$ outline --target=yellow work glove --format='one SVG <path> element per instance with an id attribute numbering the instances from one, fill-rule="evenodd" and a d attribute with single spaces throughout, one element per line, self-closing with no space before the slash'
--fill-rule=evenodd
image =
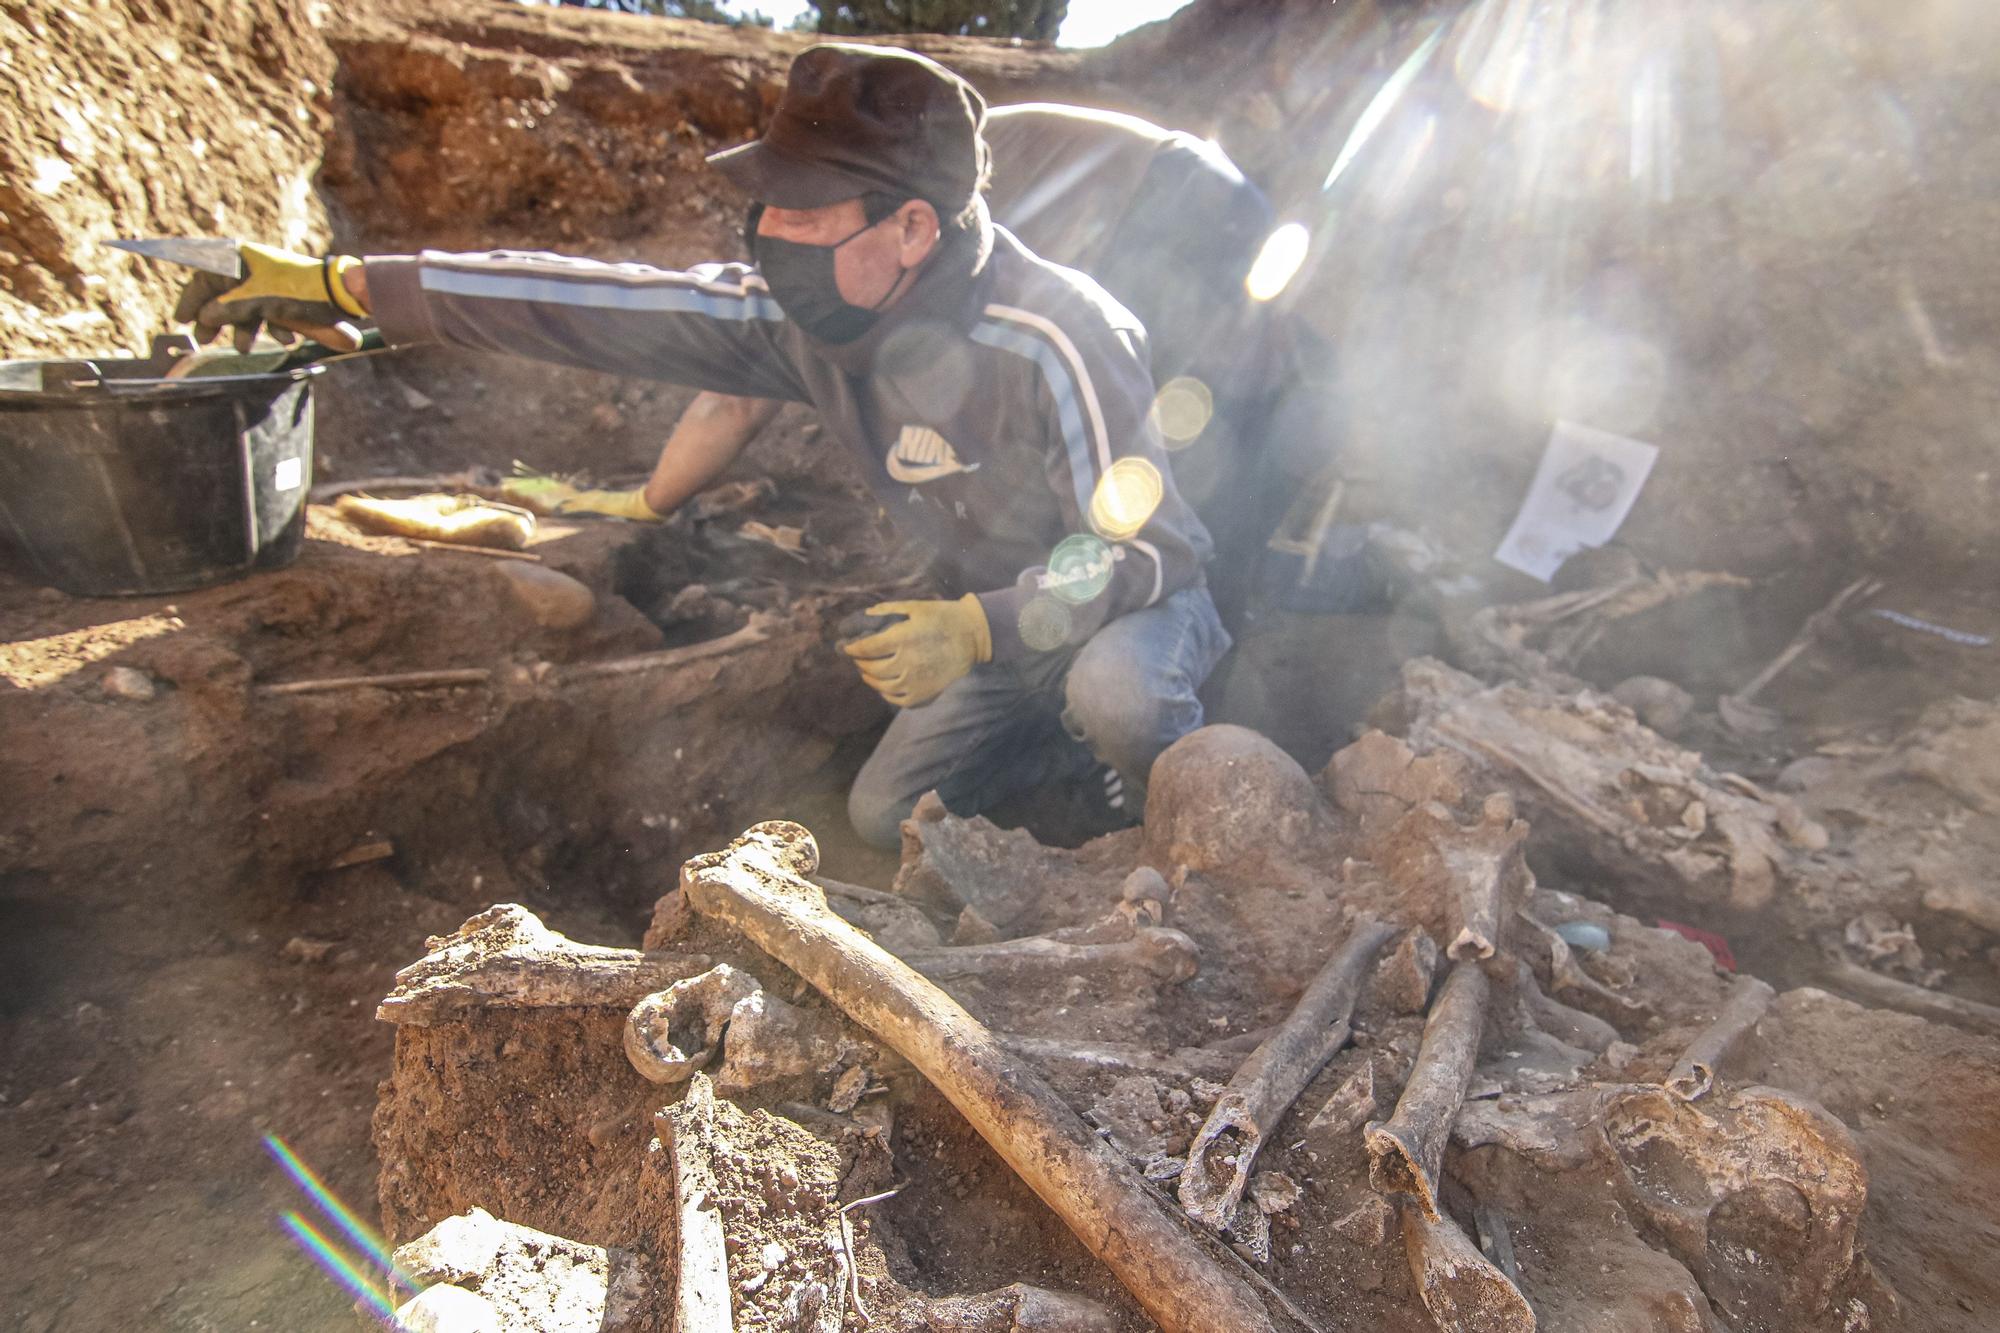
<path id="1" fill-rule="evenodd" d="M 260 327 L 268 323 L 280 342 L 289 342 L 295 332 L 342 351 L 357 346 L 361 335 L 348 317 L 365 318 L 367 313 L 341 281 L 342 275 L 362 261 L 351 256 L 329 256 L 323 259 L 247 242 L 238 247 L 246 275 L 240 279 L 199 271 L 183 287 L 175 311 L 176 320 L 194 323 L 198 342 L 211 342 L 225 325 L 235 327 L 234 342 L 238 352 L 248 354 Z"/>
<path id="2" fill-rule="evenodd" d="M 506 478 L 501 487 L 503 497 L 545 515 L 597 514 L 643 522 L 661 522 L 665 517 L 646 504 L 641 488 L 621 490 L 583 489 L 557 477 L 528 472 Z"/>
<path id="3" fill-rule="evenodd" d="M 843 645 L 843 651 L 857 662 L 863 680 L 897 707 L 914 708 L 928 703 L 977 664 L 992 661 L 991 631 L 982 606 L 974 595 L 969 594 L 955 601 L 939 600 L 887 602 L 868 607 L 865 614 L 906 618 L 874 634 Z"/>

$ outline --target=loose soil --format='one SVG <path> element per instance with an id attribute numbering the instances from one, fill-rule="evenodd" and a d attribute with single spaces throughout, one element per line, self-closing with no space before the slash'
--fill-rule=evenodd
<path id="1" fill-rule="evenodd" d="M 594 592 L 595 616 L 573 632 L 539 627 L 486 558 L 363 536 L 317 506 L 297 565 L 235 584 L 168 597 L 82 601 L 0 574 L 0 1182 L 13 1205 L 0 1223 L 0 1316 L 24 1330 L 356 1328 L 349 1298 L 278 1230 L 301 1197 L 260 1143 L 276 1135 L 373 1221 L 380 1166 L 369 1135 L 393 1035 L 372 1013 L 398 968 L 491 902 L 518 901 L 574 939 L 633 945 L 680 862 L 769 817 L 797 818 L 819 835 L 829 876 L 887 887 L 899 865 L 845 836 L 844 789 L 886 715 L 830 646 L 832 622 L 918 572 L 797 409 L 756 446 L 735 481 L 771 480 L 743 505 L 660 529 L 545 522 L 532 551 Z M 314 248 L 527 245 L 674 263 L 734 253 L 741 202 L 695 166 L 703 152 L 757 132 L 797 38 L 474 2 L 242 6 L 98 1 L 0 5 L 0 60 L 21 96 L 0 122 L 0 315 L 12 357 L 138 348 L 172 305 L 172 275 L 96 245 L 113 233 L 237 233 Z M 1748 679 L 1828 591 L 1827 552 L 1904 553 L 1907 574 L 1873 605 L 1975 635 L 2000 629 L 1984 532 L 1992 375 L 1973 224 L 1884 204 L 1841 244 L 1893 247 L 1900 289 L 1822 301 L 1823 271 L 1762 264 L 1756 317 L 1784 316 L 1768 358 L 1746 355 L 1732 301 L 1658 299 L 1681 323 L 1650 337 L 1750 382 L 1771 419 L 1715 429 L 1716 403 L 1631 428 L 1693 437 L 1628 533 L 1644 560 L 1703 559 L 1773 575 L 1755 600 L 1674 607 L 1603 637 L 1573 669 L 1604 690 L 1639 671 L 1675 677 L 1701 697 L 1690 744 L 1722 767 L 1797 793 L 1850 865 L 1913 867 L 1896 901 L 1961 903 L 1918 919 L 1918 951 L 1955 991 L 1993 1000 L 1994 929 L 1964 916 L 1962 885 L 1989 886 L 1995 795 L 1953 789 L 1919 737 L 1947 733 L 1954 698 L 1995 698 L 1994 657 L 1896 621 L 1859 620 L 1773 687 L 1789 727 L 1749 741 L 1716 722 L 1712 695 Z M 1915 1329 L 1981 1329 L 1994 1305 L 1995 1043 L 1803 989 L 1787 992 L 1729 1073 L 1813 1096 L 1853 1130 L 1872 1179 L 1864 1242 Z M 1214 129 L 1284 197 L 1307 200 L 1411 31 L 1405 6 L 1285 4 L 1279 26 L 1245 38 L 1237 4 L 1209 1 L 1106 58 L 977 43 L 927 42 L 1001 100 L 1076 95 Z M 1379 358 L 1420 343 L 1466 385 L 1480 356 L 1424 329 L 1514 347 L 1438 292 L 1326 300 L 1486 234 L 1440 175 L 1390 212 L 1307 275 L 1347 354 L 1360 512 L 1466 512 L 1480 541 L 1530 471 L 1544 428 Z M 318 481 L 536 464 L 634 480 L 689 396 L 681 389 L 428 350 L 341 366 L 323 378 Z M 901 1090 L 894 1163 L 871 1168 L 913 1186 L 879 1212 L 897 1263 L 941 1292 L 1029 1281 L 1118 1301 L 1105 1275 L 948 1108 L 917 1084 Z M 1267 612 L 1211 688 L 1212 716 L 1257 725 L 1315 772 L 1413 657 L 1447 640 L 1430 617 L 1293 617 Z M 1331 1200 L 1310 1193 L 1278 1235 L 1282 1279 L 1420 1328 L 1402 1268 L 1348 1247 L 1340 1274 L 1291 1253 L 1336 1221 Z M 545 1091 L 601 1099 L 609 1153 L 636 1153 L 647 1129 L 612 1095 L 634 1081 L 597 1017 Z M 1247 944 L 1152 1016 L 1161 1041 L 1179 1024 L 1219 1042 L 1274 1021 L 1219 980 L 1269 961 Z M 1694 294 L 1713 257 L 1694 226 L 1635 278 L 1613 233 L 1602 237 L 1606 320 L 1646 288 Z M 698 643 L 770 616 L 764 642 L 668 671 L 561 685 L 562 667 Z M 266 697 L 259 684 L 465 666 L 495 669 L 501 686 Z M 987 997 L 995 1023 L 1036 1011 L 1046 1031 L 1119 1038 L 1108 993 Z M 1936 37 L 1861 44 L 1889 82 L 1979 58 L 1978 49 Z M 1728 925 L 1761 970 L 1806 969 L 1823 945 L 1749 918 Z M 506 1215 L 571 1235 L 604 1222 L 553 1196 Z M 803 563 L 738 535 L 745 518 L 805 531 Z M 1650 941 L 1655 986 L 1702 972 L 1704 956 Z M 1604 351 L 1590 329 L 1545 330 L 1551 365 Z M 1758 42 L 1730 26 L 1725 76 L 1762 79 Z M 1610 897 L 1610 888 L 1537 855 L 1544 887 Z M 1917 107 L 1961 142 L 1986 102 Z M 1870 368 L 1826 364 L 1826 326 L 1874 331 L 1846 343 Z M 1753 240 L 1794 247 L 1766 192 Z M 1866 194 L 1891 200 L 1927 159 L 1881 156 L 1901 173 Z M 1357 337 L 1394 297 L 1402 342 Z M 1460 118 L 1452 162 L 1497 151 Z M 1079 925 L 1099 903 L 1057 898 L 1046 923 Z M 114 667 L 143 673 L 151 699 L 106 690 Z M 1313 117 L 1317 157 L 1299 159 L 1285 126 Z M 1846 17 L 1862 33 L 1902 6 L 1867 3 Z M 1135 853 L 1130 833 L 1086 854 L 1108 866 Z M 1974 85 L 1954 75 L 1921 81 L 1941 102 Z M 1664 1027 L 1643 1048 L 1662 1067 L 1677 1033 Z M 1980 207 L 1979 171 L 1946 202 Z M 341 866 L 344 854 L 381 842 L 390 854 Z M 1647 1249 L 1602 1255 L 1620 1274 Z M 1352 1070 L 1351 1052 L 1304 1099 Z"/>

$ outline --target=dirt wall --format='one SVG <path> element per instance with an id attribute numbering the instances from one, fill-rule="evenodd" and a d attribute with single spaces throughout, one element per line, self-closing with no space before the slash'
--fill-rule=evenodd
<path id="1" fill-rule="evenodd" d="M 321 27 L 329 7 L 295 0 L 80 0 L 76 3 L 29 0 L 0 6 L 0 80 L 9 89 L 0 134 L 0 356 L 100 355 L 112 348 L 142 349 L 171 308 L 180 279 L 161 267 L 101 245 L 119 235 L 240 235 L 316 251 L 328 242 L 326 215 L 314 182 L 330 126 L 334 58 Z"/>

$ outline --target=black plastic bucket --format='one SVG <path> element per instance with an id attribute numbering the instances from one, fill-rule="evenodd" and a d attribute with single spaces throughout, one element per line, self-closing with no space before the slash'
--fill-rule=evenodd
<path id="1" fill-rule="evenodd" d="M 177 379 L 161 378 L 164 358 L 0 362 L 0 545 L 25 575 L 77 595 L 160 594 L 200 587 L 292 562 L 301 545 L 312 468 L 313 420 L 310 378 L 323 368 L 312 364 L 276 373 Z"/>

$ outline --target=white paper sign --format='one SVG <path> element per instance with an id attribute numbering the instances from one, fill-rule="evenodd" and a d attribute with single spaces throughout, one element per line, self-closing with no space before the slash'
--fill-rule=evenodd
<path id="1" fill-rule="evenodd" d="M 300 458 L 279 459 L 274 467 L 273 478 L 273 490 L 282 494 L 298 488 L 303 480 L 303 464 Z"/>
<path id="2" fill-rule="evenodd" d="M 1498 562 L 1547 582 L 1567 557 L 1580 550 L 1601 545 L 1616 533 L 1638 496 L 1659 453 L 1656 446 L 1571 422 L 1557 421 L 1525 499 L 1494 557 Z"/>

